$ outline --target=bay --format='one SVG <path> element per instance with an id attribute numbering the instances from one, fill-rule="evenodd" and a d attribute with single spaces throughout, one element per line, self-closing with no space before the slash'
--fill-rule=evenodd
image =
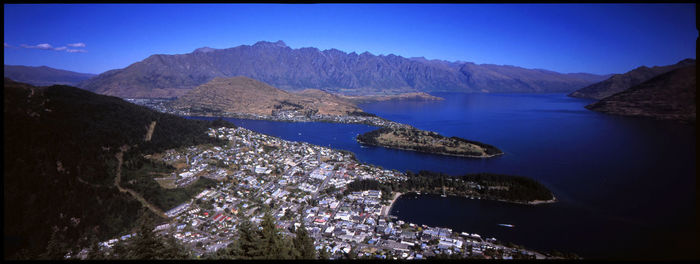
<path id="1" fill-rule="evenodd" d="M 432 170 L 456 175 L 478 172 L 503 173 L 531 177 L 541 182 L 553 191 L 559 202 L 554 204 L 531 206 L 453 197 L 448 198 L 425 196 L 398 198 L 391 213 L 406 221 L 479 234 L 541 250 L 554 250 L 574 252 L 586 258 L 625 259 L 662 259 L 697 258 L 697 231 L 695 205 L 696 184 L 695 171 L 695 124 L 690 124 L 606 115 L 586 110 L 583 106 L 593 101 L 568 97 L 564 94 L 477 94 L 433 93 L 447 100 L 434 102 L 398 101 L 381 102 L 361 105 L 364 110 L 388 119 L 450 136 L 457 136 L 493 145 L 504 151 L 504 155 L 489 159 L 463 158 L 363 146 L 356 143 L 354 136 L 376 128 L 364 125 L 321 123 L 295 123 L 230 119 L 235 124 L 263 133 L 289 140 L 300 141 L 352 151 L 360 161 L 403 171 Z M 513 228 L 501 227 L 499 223 L 514 224 Z"/>

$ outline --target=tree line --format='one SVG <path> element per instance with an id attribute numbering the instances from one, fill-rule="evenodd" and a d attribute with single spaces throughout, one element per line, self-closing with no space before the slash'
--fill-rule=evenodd
<path id="1" fill-rule="evenodd" d="M 207 256 L 207 258 L 220 259 L 254 260 L 265 259 L 277 259 L 281 260 L 302 259 L 306 260 L 319 259 L 329 259 L 329 253 L 323 248 L 316 250 L 312 239 L 303 223 L 300 227 L 293 230 L 293 237 L 283 235 L 281 229 L 277 228 L 275 218 L 271 215 L 269 211 L 266 211 L 259 226 L 257 226 L 243 213 L 239 213 L 239 222 L 238 220 L 236 239 L 225 248 L 218 250 L 215 254 Z"/>
<path id="2" fill-rule="evenodd" d="M 380 190 L 384 193 L 399 192 L 403 193 L 413 191 L 429 193 L 442 193 L 444 188 L 446 193 L 453 195 L 465 195 L 476 196 L 489 199 L 523 202 L 538 200 L 549 200 L 553 198 L 552 192 L 540 183 L 532 179 L 520 176 L 486 173 L 467 174 L 455 177 L 442 173 L 427 171 L 421 171 L 417 174 L 407 170 L 407 181 L 393 181 L 389 183 L 382 183 L 376 180 L 355 180 L 347 185 L 346 194 L 353 191 L 374 190 Z M 506 187 L 504 188 L 488 188 L 490 187 Z"/>
<path id="3" fill-rule="evenodd" d="M 163 236 L 154 232 L 155 224 L 157 220 L 151 213 L 146 210 L 142 210 L 137 221 L 138 225 L 134 236 L 126 240 L 120 239 L 109 248 L 101 246 L 99 240 L 93 235 L 90 245 L 87 249 L 87 253 L 84 257 L 89 260 L 162 260 L 185 259 L 191 259 L 194 257 L 186 247 L 171 235 Z M 49 243 L 49 247 L 56 242 L 52 239 Z M 78 254 L 74 250 L 73 255 Z"/>

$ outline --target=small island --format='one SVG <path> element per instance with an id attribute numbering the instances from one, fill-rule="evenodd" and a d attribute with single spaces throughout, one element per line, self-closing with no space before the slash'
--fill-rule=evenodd
<path id="1" fill-rule="evenodd" d="M 414 128 L 389 128 L 385 127 L 359 135 L 357 137 L 357 141 L 362 144 L 378 146 L 397 149 L 408 150 L 444 155 L 465 157 L 478 158 L 488 158 L 503 154 L 501 150 L 493 146 L 479 142 L 472 141 L 457 137 L 446 137 L 434 132 L 421 130 Z"/>

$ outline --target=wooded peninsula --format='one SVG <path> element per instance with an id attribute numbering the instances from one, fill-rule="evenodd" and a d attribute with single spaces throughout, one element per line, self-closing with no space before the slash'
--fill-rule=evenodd
<path id="1" fill-rule="evenodd" d="M 381 128 L 357 136 L 357 141 L 362 144 L 380 146 L 391 148 L 416 151 L 444 155 L 479 158 L 488 158 L 503 154 L 501 150 L 493 146 L 486 144 L 457 137 L 446 137 L 435 132 L 421 130 L 413 128 Z"/>
<path id="2" fill-rule="evenodd" d="M 486 173 L 467 174 L 455 177 L 442 173 L 427 171 L 421 171 L 416 174 L 407 170 L 407 181 L 394 181 L 390 183 L 384 183 L 374 180 L 356 180 L 347 185 L 346 193 L 365 190 L 381 190 L 383 199 L 390 199 L 392 192 L 406 193 L 411 192 L 417 192 L 467 197 L 525 204 L 551 203 L 556 201 L 551 191 L 540 183 L 528 177 Z"/>

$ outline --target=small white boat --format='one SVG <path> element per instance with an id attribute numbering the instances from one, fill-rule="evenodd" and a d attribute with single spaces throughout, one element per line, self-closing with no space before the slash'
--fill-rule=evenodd
<path id="1" fill-rule="evenodd" d="M 512 228 L 515 226 L 511 224 L 497 224 L 500 226 Z"/>

